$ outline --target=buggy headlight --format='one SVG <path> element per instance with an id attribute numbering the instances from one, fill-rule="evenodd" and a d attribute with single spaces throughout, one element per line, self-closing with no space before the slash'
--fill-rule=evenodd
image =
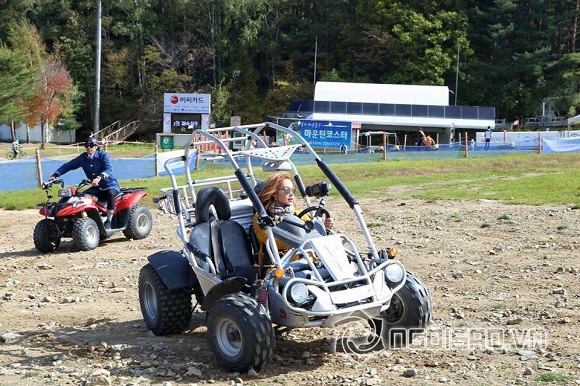
<path id="1" fill-rule="evenodd" d="M 386 278 L 389 282 L 394 283 L 396 283 L 401 282 L 404 276 L 404 271 L 403 267 L 399 264 L 390 264 L 386 266 L 384 270 Z"/>
<path id="2" fill-rule="evenodd" d="M 307 301 L 309 293 L 307 286 L 303 283 L 298 282 L 291 285 L 288 291 L 289 300 L 297 305 L 301 305 Z"/>

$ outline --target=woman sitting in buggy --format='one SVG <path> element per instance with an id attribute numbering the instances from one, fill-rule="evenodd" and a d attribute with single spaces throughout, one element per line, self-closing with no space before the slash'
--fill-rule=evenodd
<path id="1" fill-rule="evenodd" d="M 270 216 L 276 216 L 297 215 L 301 212 L 295 206 L 296 189 L 294 188 L 293 183 L 289 174 L 285 172 L 277 172 L 269 177 L 264 183 L 259 191 L 258 196 L 264 207 Z M 258 214 L 256 213 L 253 218 L 253 228 L 260 245 L 258 256 L 259 265 L 263 263 L 264 255 L 264 245 L 267 241 L 267 231 L 259 227 L 258 222 Z M 276 239 L 276 243 L 279 251 L 287 250 L 291 247 L 282 240 Z M 334 226 L 334 220 L 327 216 L 324 221 L 324 225 L 327 230 L 331 230 Z M 302 216 L 302 220 L 311 220 L 307 214 Z"/>

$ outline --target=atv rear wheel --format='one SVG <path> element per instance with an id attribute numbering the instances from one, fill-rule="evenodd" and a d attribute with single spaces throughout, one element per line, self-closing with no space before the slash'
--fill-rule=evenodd
<path id="1" fill-rule="evenodd" d="M 193 309 L 190 294 L 184 290 L 169 290 L 165 285 L 151 264 L 147 264 L 141 269 L 139 277 L 139 298 L 141 311 L 148 329 L 152 331 L 155 335 L 164 335 L 181 333 L 189 326 Z"/>
<path id="2" fill-rule="evenodd" d="M 133 239 L 135 240 L 142 239 L 148 236 L 152 228 L 152 222 L 153 224 L 152 216 L 148 208 L 142 205 L 138 205 L 131 208 L 131 210 L 127 227 L 122 233 L 129 239 Z"/>
<path id="3" fill-rule="evenodd" d="M 92 218 L 88 217 L 84 217 L 75 221 L 72 230 L 72 235 L 73 243 L 79 250 L 84 251 L 88 251 L 94 249 L 98 246 L 100 239 L 100 234 L 98 226 Z"/>
<path id="4" fill-rule="evenodd" d="M 59 234 L 56 222 L 50 219 L 43 219 L 37 223 L 34 229 L 33 236 L 34 244 L 38 251 L 42 253 L 48 253 L 53 252 L 60 246 L 61 237 L 55 235 Z"/>
<path id="5" fill-rule="evenodd" d="M 383 342 L 384 347 L 389 348 L 395 347 L 411 343 L 415 334 L 422 333 L 430 321 L 432 310 L 432 300 L 424 283 L 415 275 L 408 272 L 405 284 L 401 289 L 394 294 L 389 308 L 373 319 L 377 331 L 379 331 Z"/>
<path id="6" fill-rule="evenodd" d="M 245 372 L 252 368 L 257 372 L 268 364 L 273 357 L 275 340 L 274 331 L 271 323 L 264 309 L 253 299 L 246 295 L 240 294 L 230 294 L 218 300 L 210 310 L 207 319 L 207 334 L 210 347 L 215 357 L 220 364 L 230 371 Z"/>

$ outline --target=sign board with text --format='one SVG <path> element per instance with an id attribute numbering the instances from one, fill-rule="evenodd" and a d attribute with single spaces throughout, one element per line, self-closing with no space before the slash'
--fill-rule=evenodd
<path id="1" fill-rule="evenodd" d="M 302 120 L 300 123 L 300 133 L 310 144 L 313 148 L 339 148 L 344 144 L 347 148 L 350 146 L 351 138 L 351 122 L 329 121 L 324 121 Z"/>
<path id="2" fill-rule="evenodd" d="M 195 94 L 173 93 L 164 93 L 164 113 L 187 113 L 210 114 L 210 104 L 211 98 L 210 94 Z"/>
<path id="3" fill-rule="evenodd" d="M 180 134 L 192 131 L 190 129 L 209 129 L 210 125 L 211 101 L 211 94 L 170 93 L 164 93 L 163 133 L 176 133 Z"/>

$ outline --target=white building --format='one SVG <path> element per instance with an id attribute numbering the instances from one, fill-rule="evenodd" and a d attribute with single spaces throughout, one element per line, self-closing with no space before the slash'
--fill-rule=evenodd
<path id="1" fill-rule="evenodd" d="M 55 129 L 49 125 L 45 126 L 47 141 L 50 143 L 76 143 L 76 134 L 75 130 L 68 130 L 64 131 Z M 41 129 L 40 124 L 34 127 L 28 128 L 25 124 L 21 123 L 17 128 L 16 132 L 17 138 L 22 143 L 29 141 L 33 143 L 42 143 Z M 2 124 L 4 125 L 0 125 L 0 142 L 13 142 L 10 125 Z"/>
<path id="2" fill-rule="evenodd" d="M 293 101 L 283 114 L 283 118 L 314 120 L 344 121 L 352 123 L 353 130 L 367 131 L 406 132 L 417 132 L 420 127 L 427 133 L 437 134 L 441 143 L 451 143 L 456 130 L 482 131 L 489 127 L 495 128 L 495 107 L 450 105 L 449 100 L 452 95 L 447 86 L 437 86 L 328 82 L 318 81 L 315 87 L 314 100 L 301 100 Z"/>

